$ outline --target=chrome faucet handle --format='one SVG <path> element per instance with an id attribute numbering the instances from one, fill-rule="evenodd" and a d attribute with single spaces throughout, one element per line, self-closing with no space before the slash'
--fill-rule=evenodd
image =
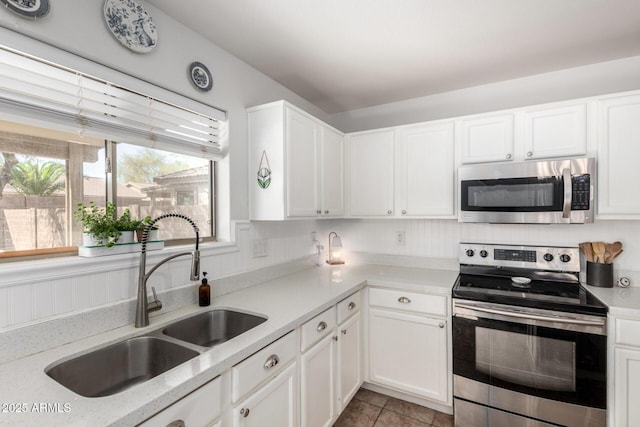
<path id="1" fill-rule="evenodd" d="M 153 301 L 149 302 L 147 308 L 147 312 L 151 312 L 159 310 L 162 308 L 162 302 L 158 299 L 155 287 L 152 287 L 153 299 Z"/>

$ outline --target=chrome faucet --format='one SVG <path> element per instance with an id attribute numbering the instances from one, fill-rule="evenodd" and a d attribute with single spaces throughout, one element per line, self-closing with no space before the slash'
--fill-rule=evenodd
<path id="1" fill-rule="evenodd" d="M 158 299 L 154 288 L 152 288 L 154 300 L 149 302 L 147 298 L 147 289 L 146 284 L 150 276 L 162 265 L 168 261 L 181 256 L 191 255 L 192 259 L 190 280 L 193 281 L 199 280 L 200 261 L 199 244 L 199 230 L 194 221 L 188 217 L 184 215 L 176 213 L 169 213 L 159 216 L 148 223 L 143 232 L 141 241 L 142 245 L 141 251 L 139 271 L 135 324 L 136 328 L 145 327 L 149 325 L 149 313 L 162 309 L 162 304 Z M 163 219 L 171 217 L 183 219 L 191 224 L 196 234 L 195 243 L 195 249 L 190 252 L 183 252 L 172 255 L 162 260 L 146 273 L 146 246 L 148 239 L 149 233 L 154 224 Z"/>

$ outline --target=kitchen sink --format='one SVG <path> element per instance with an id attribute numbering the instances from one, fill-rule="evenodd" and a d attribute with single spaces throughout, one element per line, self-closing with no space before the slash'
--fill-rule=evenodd
<path id="1" fill-rule="evenodd" d="M 225 309 L 216 309 L 203 313 L 199 314 L 173 324 L 163 329 L 163 334 L 179 340 L 205 347 L 213 347 L 231 339 L 259 325 L 268 319 L 262 316 Z"/>
<path id="2" fill-rule="evenodd" d="M 118 343 L 77 357 L 55 365 L 45 370 L 47 375 L 74 392 L 85 397 L 100 397 L 112 395 L 118 393 L 163 373 L 197 356 L 199 352 L 153 336 L 143 336 L 129 339 Z"/>

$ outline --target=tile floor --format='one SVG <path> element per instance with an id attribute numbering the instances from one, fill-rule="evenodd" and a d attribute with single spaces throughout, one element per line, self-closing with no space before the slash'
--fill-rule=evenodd
<path id="1" fill-rule="evenodd" d="M 453 416 L 411 403 L 393 398 L 364 389 L 360 389 L 336 422 L 333 427 L 453 427 Z"/>

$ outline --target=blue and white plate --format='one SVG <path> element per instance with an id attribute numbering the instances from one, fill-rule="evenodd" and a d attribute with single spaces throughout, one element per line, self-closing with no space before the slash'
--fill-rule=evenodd
<path id="1" fill-rule="evenodd" d="M 138 53 L 145 53 L 150 51 L 157 45 L 158 37 L 155 25 L 150 15 L 143 7 L 133 0 L 105 0 L 104 7 L 104 15 L 107 26 L 118 41 L 131 50 Z"/>
<path id="2" fill-rule="evenodd" d="M 48 14 L 49 10 L 49 0 L 0 0 L 5 6 L 9 10 L 23 17 L 35 19 L 42 17 Z"/>
<path id="3" fill-rule="evenodd" d="M 204 91 L 208 91 L 212 89 L 213 85 L 213 79 L 210 71 L 205 65 L 200 62 L 194 62 L 190 64 L 188 71 L 191 81 L 198 90 Z"/>

